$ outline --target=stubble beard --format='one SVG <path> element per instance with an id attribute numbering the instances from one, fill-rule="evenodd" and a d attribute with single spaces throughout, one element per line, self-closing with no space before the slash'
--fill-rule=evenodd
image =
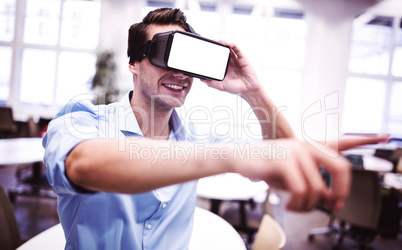
<path id="1" fill-rule="evenodd" d="M 159 113 L 163 113 L 170 112 L 172 109 L 177 108 L 183 105 L 184 104 L 184 100 L 182 101 L 179 99 L 168 95 L 152 94 L 150 88 L 147 86 L 146 88 L 142 88 L 141 90 L 142 94 L 149 103 L 148 104 L 151 109 L 151 111 L 157 114 Z"/>

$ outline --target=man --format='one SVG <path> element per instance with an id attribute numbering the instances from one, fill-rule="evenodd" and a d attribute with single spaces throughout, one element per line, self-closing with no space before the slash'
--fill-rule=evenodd
<path id="1" fill-rule="evenodd" d="M 262 153 L 271 142 L 286 151 L 285 160 L 262 155 L 255 157 L 237 157 L 235 151 L 237 144 L 202 144 L 202 150 L 195 149 L 194 138 L 188 137 L 177 114 L 174 109 L 182 104 L 191 88 L 193 79 L 183 74 L 153 66 L 143 54 L 145 43 L 158 33 L 175 30 L 191 31 L 182 12 L 177 9 L 163 9 L 150 12 L 141 23 L 130 26 L 128 53 L 130 58 L 129 69 L 134 79 L 134 90 L 126 95 L 120 102 L 105 106 L 95 106 L 86 101 L 71 102 L 60 112 L 50 124 L 42 145 L 46 148 L 45 159 L 49 180 L 58 196 L 58 211 L 65 234 L 68 249 L 186 249 L 191 239 L 193 215 L 196 199 L 196 180 L 203 177 L 229 172 L 239 173 L 249 178 L 266 181 L 271 187 L 287 190 L 290 194 L 290 199 L 287 207 L 292 210 L 302 211 L 311 210 L 317 203 L 331 209 L 340 209 L 348 192 L 350 177 L 349 163 L 341 157 L 334 159 L 324 153 L 332 152 L 332 148 L 324 148 L 329 152 L 318 152 L 304 143 L 293 139 L 293 132 L 282 114 L 273 114 L 275 106 L 263 90 L 254 71 L 238 47 L 232 44 L 227 44 L 231 49 L 231 59 L 226 78 L 222 81 L 202 80 L 210 87 L 239 95 L 250 104 L 260 122 L 264 140 L 271 137 L 291 139 L 265 140 L 249 146 Z M 365 143 L 375 143 L 382 139 L 373 139 L 340 141 L 339 146 L 343 149 Z M 318 166 L 322 166 L 333 176 L 333 189 L 327 189 L 318 170 Z M 160 152 L 168 152 L 162 159 Z M 271 123 L 274 115 L 276 120 L 275 124 Z M 276 130 L 275 136 L 269 133 Z"/>

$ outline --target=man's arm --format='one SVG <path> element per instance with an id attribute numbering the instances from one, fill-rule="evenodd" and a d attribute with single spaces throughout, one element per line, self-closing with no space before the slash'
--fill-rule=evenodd
<path id="1" fill-rule="evenodd" d="M 203 148 L 195 148 L 195 145 L 183 142 L 175 143 L 167 141 L 153 140 L 144 138 L 138 139 L 132 139 L 129 138 L 116 140 L 98 139 L 83 141 L 71 150 L 65 161 L 66 173 L 70 180 L 77 185 L 90 190 L 134 194 L 149 191 L 158 188 L 197 179 L 199 178 L 226 172 L 231 172 L 232 166 L 222 159 L 212 157 L 210 152 L 205 155 L 201 155 L 209 149 Z"/>
<path id="2" fill-rule="evenodd" d="M 261 85 L 253 68 L 243 53 L 236 45 L 226 43 L 231 49 L 231 56 L 228 70 L 225 79 L 221 81 L 201 80 L 209 86 L 216 89 L 234 94 L 238 94 L 245 100 L 246 100 L 253 110 L 260 123 L 263 139 L 288 138 L 294 137 L 294 134 L 290 125 L 286 119 L 266 93 Z"/>
<path id="3" fill-rule="evenodd" d="M 70 180 L 77 185 L 90 190 L 107 192 L 128 193 L 139 193 L 174 184 L 198 179 L 204 177 L 229 172 L 239 173 L 246 177 L 266 181 L 271 187 L 285 190 L 289 192 L 291 197 L 288 204 L 289 210 L 308 210 L 319 204 L 331 209 L 340 209 L 348 193 L 351 176 L 349 163 L 342 157 L 332 158 L 305 143 L 294 139 L 266 140 L 260 143 L 250 144 L 226 144 L 218 145 L 192 144 L 181 142 L 156 141 L 147 139 L 128 139 L 123 143 L 116 140 L 95 139 L 82 142 L 72 149 L 65 162 L 66 173 Z M 319 166 L 324 168 L 332 175 L 332 188 L 328 189 L 318 171 Z M 348 144 L 355 146 L 366 144 L 364 139 L 349 139 Z M 267 150 L 273 146 L 281 155 L 267 154 Z M 370 138 L 366 141 L 370 143 L 383 141 L 385 138 L 374 139 Z M 247 150 L 253 154 L 244 155 L 244 147 L 251 147 Z M 334 150 L 328 147 L 326 153 Z M 162 151 L 164 157 L 159 156 Z"/>
<path id="4" fill-rule="evenodd" d="M 259 121 L 261 127 L 262 137 L 264 139 L 290 138 L 295 136 L 291 127 L 287 120 L 266 93 L 266 92 L 261 89 L 255 92 L 244 94 L 243 97 L 249 104 L 252 108 L 255 114 Z"/>

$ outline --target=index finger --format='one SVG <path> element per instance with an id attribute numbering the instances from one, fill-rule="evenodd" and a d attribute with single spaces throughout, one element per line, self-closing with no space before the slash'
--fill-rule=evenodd
<path id="1" fill-rule="evenodd" d="M 374 136 L 360 137 L 346 138 L 339 140 L 337 144 L 331 142 L 327 145 L 334 149 L 337 147 L 338 151 L 342 151 L 347 150 L 352 148 L 369 144 L 376 144 L 381 142 L 385 142 L 389 140 L 389 135 L 383 135 L 379 136 Z"/>

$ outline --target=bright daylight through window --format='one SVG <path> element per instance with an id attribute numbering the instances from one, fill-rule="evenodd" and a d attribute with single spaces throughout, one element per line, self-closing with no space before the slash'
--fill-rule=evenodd
<path id="1" fill-rule="evenodd" d="M 377 16 L 370 13 L 365 13 L 356 18 L 354 24 L 349 68 L 350 72 L 346 87 L 344 118 L 344 132 L 351 133 L 359 132 L 372 133 L 385 132 L 397 137 L 402 137 L 402 102 L 401 98 L 402 94 L 402 22 L 401 18 L 385 16 Z M 362 23 L 361 20 L 369 20 Z"/>
<path id="2" fill-rule="evenodd" d="M 91 80 L 95 72 L 95 65 L 97 53 L 101 19 L 101 0 L 1 0 L 0 5 L 0 76 L 0 105 L 6 105 L 21 109 L 43 110 L 51 115 L 73 97 L 83 93 L 91 93 Z M 255 68 L 264 87 L 291 124 L 300 124 L 303 83 L 309 55 L 305 55 L 309 35 L 307 31 L 313 20 L 306 19 L 307 13 L 300 4 L 288 5 L 279 1 L 267 6 L 263 4 L 259 6 L 243 1 L 213 1 L 207 0 L 193 1 L 149 0 L 137 5 L 143 16 L 152 9 L 160 7 L 180 7 L 185 11 L 188 21 L 199 34 L 211 39 L 221 39 L 238 44 Z M 349 71 L 345 91 L 345 100 L 342 129 L 343 133 L 365 132 L 370 133 L 384 132 L 402 136 L 402 102 L 399 98 L 402 94 L 402 24 L 401 16 L 376 14 L 375 6 L 368 12 L 357 15 L 353 24 L 350 50 Z M 216 109 L 212 114 L 224 119 L 229 103 L 243 106 L 241 98 L 227 94 L 214 92 L 203 84 L 194 84 L 184 107 L 188 112 L 196 105 L 202 103 L 206 110 Z M 200 110 L 192 112 L 192 118 L 205 119 L 206 113 Z M 236 108 L 242 118 L 250 113 L 248 109 Z M 223 124 L 221 128 L 216 128 L 217 133 L 226 133 L 227 129 Z M 241 121 L 234 121 L 235 126 L 244 126 Z M 209 96 L 209 101 L 205 102 L 205 95 Z"/>
<path id="3" fill-rule="evenodd" d="M 0 74 L 0 101 L 14 106 L 31 105 L 39 105 L 45 108 L 53 107 L 56 109 L 76 95 L 90 91 L 90 81 L 95 72 L 96 52 L 98 44 L 101 1 L 65 0 L 5 0 L 0 3 L 0 66 L 2 70 Z"/>

